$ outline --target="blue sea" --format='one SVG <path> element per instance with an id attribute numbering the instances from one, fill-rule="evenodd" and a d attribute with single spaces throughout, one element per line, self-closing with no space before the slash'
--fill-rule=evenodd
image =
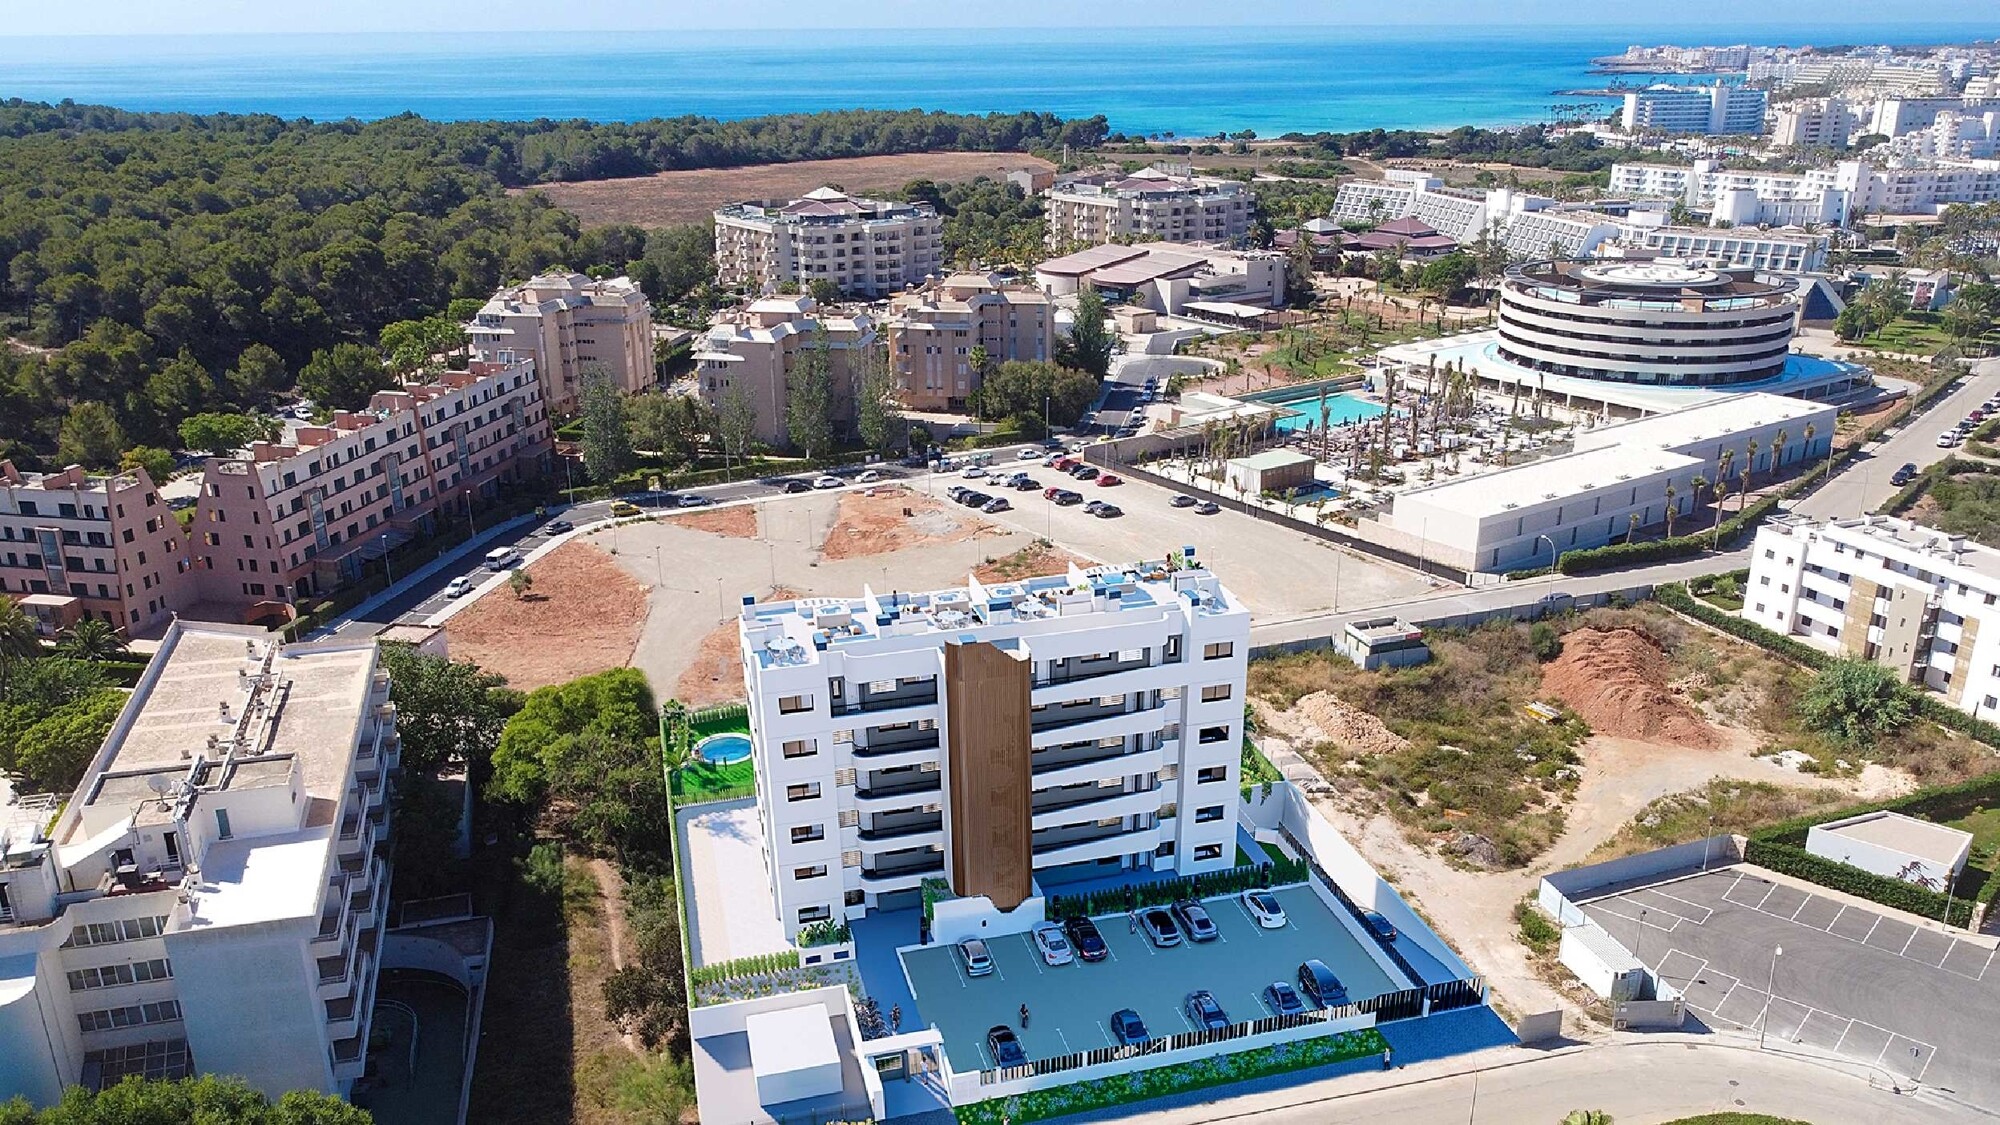
<path id="1" fill-rule="evenodd" d="M 1549 119 L 1552 105 L 1581 101 L 1558 91 L 1606 84 L 1588 73 L 1589 60 L 1638 43 L 1942 42 L 2000 35 L 1998 18 L 1986 26 L 1578 28 L 1539 27 L 1316 27 L 1136 30 L 1124 29 L 506 34 L 18 37 L 0 39 L 0 97 L 80 101 L 137 110 L 265 112 L 289 117 L 374 119 L 408 111 L 439 119 L 582 118 L 617 121 L 692 114 L 726 118 L 839 108 L 921 108 L 968 112 L 1039 110 L 1072 117 L 1104 113 L 1116 132 L 1190 137 L 1250 129 L 1265 137 L 1288 131 L 1507 125 Z"/>

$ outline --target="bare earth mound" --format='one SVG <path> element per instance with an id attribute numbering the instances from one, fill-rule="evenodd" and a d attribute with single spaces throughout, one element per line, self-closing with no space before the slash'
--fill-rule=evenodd
<path id="1" fill-rule="evenodd" d="M 1016 169 L 1053 170 L 1051 163 L 1022 153 L 941 152 L 905 154 L 666 172 L 648 176 L 538 185 L 530 190 L 542 192 L 558 206 L 576 213 L 587 227 L 627 222 L 648 227 L 709 220 L 714 209 L 728 203 L 750 200 L 792 199 L 830 183 L 856 195 L 894 194 L 912 179 L 926 178 L 942 182 L 970 180 L 982 175 L 996 178 Z"/>
<path id="2" fill-rule="evenodd" d="M 511 686 L 523 691 L 622 666 L 630 660 L 646 615 L 646 592 L 609 555 L 592 543 L 574 539 L 528 567 L 533 589 L 524 599 L 504 588 L 494 591 L 445 623 L 450 654 L 506 676 Z"/>
<path id="3" fill-rule="evenodd" d="M 749 539 L 756 538 L 759 532 L 758 514 L 755 505 L 737 506 L 668 517 L 668 524 L 727 537 Z"/>
<path id="4" fill-rule="evenodd" d="M 896 485 L 841 494 L 835 523 L 829 530 L 822 545 L 821 558 L 834 561 L 893 553 L 912 547 L 968 541 L 992 526 L 976 519 L 968 510 L 952 508 L 943 501 Z"/>
<path id="5" fill-rule="evenodd" d="M 1697 748 L 1717 748 L 1724 745 L 1724 735 L 1698 715 L 1690 705 L 1666 689 L 1670 671 L 1666 657 L 1651 639 L 1634 629 L 1599 630 L 1581 629 L 1565 635 L 1561 657 L 1543 667 L 1543 692 L 1570 707 L 1598 734 Z"/>
<path id="6" fill-rule="evenodd" d="M 1367 755 L 1400 751 L 1409 745 L 1408 741 L 1392 731 L 1376 716 L 1346 703 L 1327 691 L 1310 693 L 1298 700 L 1295 710 L 1309 721 L 1330 741 L 1353 753 Z"/>

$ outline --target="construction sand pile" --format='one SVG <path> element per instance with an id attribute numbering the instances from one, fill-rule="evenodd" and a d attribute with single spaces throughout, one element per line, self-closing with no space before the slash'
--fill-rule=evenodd
<path id="1" fill-rule="evenodd" d="M 1543 667 L 1542 693 L 1569 706 L 1598 734 L 1697 748 L 1720 747 L 1724 741 L 1722 734 L 1700 716 L 1690 704 L 1667 689 L 1671 668 L 1665 655 L 1653 640 L 1637 630 L 1623 628 L 1614 630 L 1579 629 L 1564 636 L 1562 655 Z"/>
<path id="2" fill-rule="evenodd" d="M 1409 742 L 1392 731 L 1377 717 L 1342 701 L 1330 692 L 1319 691 L 1298 699 L 1295 710 L 1313 725 L 1325 739 L 1358 756 L 1395 752 L 1410 746 Z"/>

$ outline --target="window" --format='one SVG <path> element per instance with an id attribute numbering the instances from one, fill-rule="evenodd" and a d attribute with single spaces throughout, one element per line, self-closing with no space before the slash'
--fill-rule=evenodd
<path id="1" fill-rule="evenodd" d="M 1228 684 L 1203 686 L 1201 693 L 1201 702 L 1227 701 L 1232 697 L 1232 686 Z"/>
<path id="2" fill-rule="evenodd" d="M 1211 783 L 1227 781 L 1227 766 L 1215 766 L 1200 768 L 1197 775 L 1197 783 Z"/>
<path id="3" fill-rule="evenodd" d="M 792 714 L 810 710 L 814 707 L 810 696 L 793 695 L 779 698 L 779 710 L 781 714 Z"/>
<path id="4" fill-rule="evenodd" d="M 1223 817 L 1224 810 L 1222 805 L 1215 805 L 1211 806 L 1198 807 L 1195 812 L 1194 819 L 1195 823 L 1210 823 L 1220 821 Z"/>
<path id="5" fill-rule="evenodd" d="M 798 911 L 798 921 L 802 925 L 830 920 L 830 907 L 823 905 L 816 906 L 804 907 Z"/>
<path id="6" fill-rule="evenodd" d="M 1199 744 L 1212 744 L 1226 741 L 1228 736 L 1228 726 L 1211 726 L 1201 728 L 1198 739 Z"/>
<path id="7" fill-rule="evenodd" d="M 163 932 L 166 921 L 165 916 L 157 916 L 75 926 L 67 944 L 73 947 L 83 947 L 156 937 Z"/>
<path id="8" fill-rule="evenodd" d="M 215 809 L 215 815 L 218 837 L 225 840 L 229 839 L 233 836 L 227 809 Z"/>
<path id="9" fill-rule="evenodd" d="M 1208 844 L 1204 845 L 1197 845 L 1192 856 L 1196 861 L 1219 860 L 1222 854 L 1222 846 L 1218 844 Z"/>
<path id="10" fill-rule="evenodd" d="M 86 991 L 132 984 L 171 979 L 172 975 L 170 964 L 165 958 L 101 966 L 69 971 L 67 977 L 70 991 Z"/>
<path id="11" fill-rule="evenodd" d="M 826 876 L 828 872 L 827 866 L 822 864 L 794 868 L 793 877 L 798 880 L 806 880 L 820 878 Z"/>
<path id="12" fill-rule="evenodd" d="M 824 830 L 822 825 L 815 824 L 806 826 L 795 826 L 790 831 L 791 842 L 795 844 L 814 842 L 824 840 Z"/>
<path id="13" fill-rule="evenodd" d="M 786 787 L 787 801 L 794 802 L 816 799 L 821 796 L 821 785 L 817 782 L 791 784 Z"/>
<path id="14" fill-rule="evenodd" d="M 1203 660 L 1210 660 L 1229 657 L 1233 655 L 1233 642 L 1208 643 L 1204 646 L 1203 655 Z"/>
<path id="15" fill-rule="evenodd" d="M 816 753 L 816 747 L 812 740 L 789 740 L 783 743 L 783 757 L 788 759 L 812 756 Z"/>

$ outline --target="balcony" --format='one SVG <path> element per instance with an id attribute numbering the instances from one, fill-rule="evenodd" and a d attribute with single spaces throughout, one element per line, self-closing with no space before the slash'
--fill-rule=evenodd
<path id="1" fill-rule="evenodd" d="M 1082 822 L 1086 823 L 1111 817 L 1146 816 L 1158 813 L 1162 801 L 1159 787 L 1128 792 L 1113 788 L 1092 788 L 1097 795 L 1034 809 L 1030 823 L 1036 832 L 1053 831 Z"/>
<path id="2" fill-rule="evenodd" d="M 1151 657 L 1148 653 L 1134 660 L 1088 660 L 1081 658 L 1068 658 L 1050 661 L 1046 670 L 1037 676 L 1033 683 L 1035 689 L 1090 681 L 1125 672 L 1152 667 Z"/>
<path id="3" fill-rule="evenodd" d="M 831 707 L 831 714 L 837 717 L 859 714 L 879 714 L 910 709 L 934 709 L 939 701 L 935 681 L 928 681 L 921 687 L 900 688 L 890 692 L 872 695 L 864 690 L 858 702 L 835 701 Z M 885 718 L 884 723 L 898 721 L 892 718 Z M 918 713 L 915 718 L 929 717 Z"/>
<path id="4" fill-rule="evenodd" d="M 1037 843 L 1033 856 L 1033 866 L 1039 869 L 1100 860 L 1137 853 L 1151 853 L 1161 840 L 1161 829 L 1155 825 L 1139 829 L 1129 829 L 1106 827 L 1081 830 L 1069 835 L 1036 833 Z"/>
<path id="5" fill-rule="evenodd" d="M 878 771 L 858 784 L 855 793 L 857 805 L 869 805 L 861 811 L 883 811 L 924 802 L 912 800 L 916 796 L 940 792 L 941 774 L 934 770 L 892 771 Z"/>

